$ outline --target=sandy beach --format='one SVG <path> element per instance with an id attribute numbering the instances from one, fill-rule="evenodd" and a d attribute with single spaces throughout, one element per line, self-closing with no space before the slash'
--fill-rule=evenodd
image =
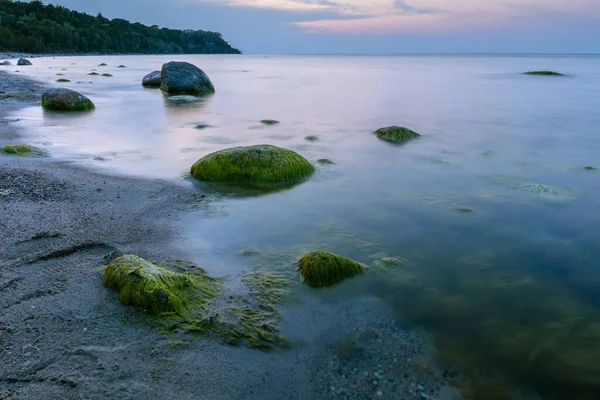
<path id="1" fill-rule="evenodd" d="M 180 344 L 139 320 L 137 310 L 119 304 L 116 294 L 103 286 L 101 267 L 120 254 L 134 254 L 156 261 L 180 259 L 202 264 L 202 260 L 191 260 L 179 243 L 182 234 L 178 227 L 181 222 L 193 218 L 201 225 L 205 210 L 211 207 L 211 197 L 199 200 L 198 189 L 175 182 L 107 175 L 51 157 L 33 158 L 0 154 L 0 356 L 0 398 L 89 399 L 113 398 L 200 399 L 461 399 L 449 385 L 458 374 L 433 363 L 433 349 L 426 335 L 398 321 L 389 307 L 373 297 L 328 300 L 305 299 L 302 305 L 282 309 L 282 332 L 291 340 L 292 348 L 266 352 L 244 347 L 232 347 L 199 335 L 194 340 Z M 18 75 L 0 72 L 0 145 L 26 140 L 8 116 L 13 109 L 38 102 L 43 85 Z M 305 333 L 286 332 L 286 321 L 294 320 L 312 328 Z"/>

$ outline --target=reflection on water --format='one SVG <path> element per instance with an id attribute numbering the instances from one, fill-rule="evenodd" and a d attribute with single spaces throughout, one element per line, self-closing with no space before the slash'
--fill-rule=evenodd
<path id="1" fill-rule="evenodd" d="M 40 59 L 30 71 L 51 81 L 56 78 L 47 67 L 64 68 L 67 79 L 93 81 L 75 87 L 94 100 L 98 108 L 88 116 L 46 113 L 37 107 L 15 113 L 36 146 L 49 141 L 51 154 L 123 173 L 179 180 L 199 157 L 226 147 L 267 143 L 296 150 L 316 165 L 317 172 L 307 183 L 258 197 L 237 188 L 224 189 L 193 183 L 217 202 L 198 201 L 202 214 L 186 222 L 182 245 L 215 275 L 236 275 L 256 264 L 294 276 L 294 261 L 305 252 L 319 248 L 345 255 L 373 267 L 382 256 L 407 260 L 383 275 L 374 274 L 354 279 L 330 290 L 316 292 L 299 286 L 304 294 L 328 298 L 368 294 L 386 299 L 402 317 L 433 332 L 443 360 L 460 366 L 472 377 L 470 399 L 516 398 L 511 385 L 518 383 L 549 398 L 597 398 L 600 392 L 600 272 L 598 268 L 600 231 L 600 173 L 585 166 L 597 167 L 600 148 L 598 99 L 600 95 L 600 57 L 317 57 L 187 56 L 213 79 L 217 94 L 194 102 L 187 98 L 166 98 L 158 91 L 141 88 L 143 75 L 158 68 L 168 57 L 80 57 L 72 67 L 72 58 Z M 399 148 L 380 141 L 370 132 L 392 124 L 404 125 L 422 134 L 422 138 Z M 526 77 L 518 72 L 548 68 L 570 74 L 568 78 Z M 102 61 L 113 78 L 83 77 Z M 270 117 L 282 123 L 267 127 L 259 122 Z M 249 256 L 240 256 L 240 249 L 258 249 Z M 335 165 L 318 164 L 323 159 L 334 160 Z M 308 142 L 306 136 L 317 136 L 319 141 Z"/>

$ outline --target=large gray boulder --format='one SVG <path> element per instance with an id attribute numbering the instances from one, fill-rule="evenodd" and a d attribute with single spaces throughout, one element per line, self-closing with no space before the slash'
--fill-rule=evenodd
<path id="1" fill-rule="evenodd" d="M 4 66 L 8 66 L 13 65 L 8 61 L 4 61 L 0 63 L 0 65 Z"/>
<path id="2" fill-rule="evenodd" d="M 32 64 L 29 60 L 22 58 L 18 60 L 17 65 L 21 66 L 25 66 L 32 65 Z"/>
<path id="3" fill-rule="evenodd" d="M 55 88 L 46 90 L 41 94 L 42 106 L 46 109 L 58 111 L 85 111 L 94 109 L 95 107 L 92 101 L 85 96 L 73 90 L 64 88 Z"/>
<path id="4" fill-rule="evenodd" d="M 163 65 L 161 73 L 161 89 L 164 93 L 173 95 L 184 94 L 197 96 L 214 93 L 215 89 L 208 76 L 199 68 L 187 62 L 170 62 Z"/>
<path id="5" fill-rule="evenodd" d="M 142 85 L 145 87 L 155 88 L 159 88 L 161 85 L 161 71 L 155 71 L 148 74 L 143 78 Z"/>

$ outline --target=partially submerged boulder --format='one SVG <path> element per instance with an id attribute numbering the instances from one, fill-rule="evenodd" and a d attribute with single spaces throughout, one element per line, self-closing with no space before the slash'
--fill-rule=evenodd
<path id="1" fill-rule="evenodd" d="M 364 268 L 361 264 L 342 256 L 326 251 L 319 250 L 306 253 L 298 262 L 297 269 L 306 283 L 315 288 L 322 287 L 332 286 L 356 275 L 363 273 Z"/>
<path id="2" fill-rule="evenodd" d="M 142 86 L 152 88 L 159 88 L 161 85 L 161 71 L 153 71 L 145 76 L 142 81 Z"/>
<path id="3" fill-rule="evenodd" d="M 172 313 L 183 316 L 193 307 L 193 303 L 198 300 L 199 292 L 199 286 L 203 277 L 185 273 L 177 273 L 149 262 L 135 255 L 124 255 L 113 260 L 106 268 L 104 279 L 105 286 L 119 293 L 119 300 L 122 304 L 141 307 L 153 314 Z"/>
<path id="4" fill-rule="evenodd" d="M 378 129 L 373 133 L 380 139 L 392 143 L 399 144 L 415 139 L 421 136 L 421 135 L 405 127 L 393 126 Z"/>
<path id="5" fill-rule="evenodd" d="M 197 96 L 215 93 L 215 88 L 207 75 L 199 68 L 187 62 L 170 62 L 163 65 L 161 73 L 161 89 L 164 93 L 172 95 L 190 95 Z"/>
<path id="6" fill-rule="evenodd" d="M 0 65 L 4 66 L 8 66 L 13 65 L 8 61 L 4 61 L 0 63 Z"/>
<path id="7" fill-rule="evenodd" d="M 64 88 L 56 88 L 52 89 L 49 89 L 43 92 L 42 97 L 42 106 L 47 109 L 58 111 L 85 111 L 94 109 L 95 107 L 92 101 L 85 96 L 73 90 Z"/>
<path id="8" fill-rule="evenodd" d="M 33 64 L 28 60 L 23 58 L 22 58 L 18 60 L 17 65 L 22 66 L 28 66 Z"/>
<path id="9" fill-rule="evenodd" d="M 544 70 L 542 71 L 531 71 L 523 73 L 525 75 L 544 76 L 564 76 L 563 74 L 553 71 Z"/>
<path id="10" fill-rule="evenodd" d="M 290 185 L 306 181 L 314 172 L 314 166 L 300 155 L 294 151 L 270 145 L 256 145 L 244 147 L 238 147 L 222 150 L 208 155 L 197 161 L 191 168 L 191 175 L 199 181 L 239 185 L 247 185 L 259 187 L 273 187 Z"/>

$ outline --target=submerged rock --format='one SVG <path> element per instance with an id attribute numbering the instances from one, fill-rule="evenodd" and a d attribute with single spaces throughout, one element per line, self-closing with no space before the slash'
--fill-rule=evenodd
<path id="1" fill-rule="evenodd" d="M 297 268 L 301 275 L 303 280 L 312 287 L 321 287 L 332 286 L 356 275 L 360 274 L 364 271 L 364 267 L 358 263 L 345 257 L 326 251 L 311 251 L 306 254 L 298 261 Z"/>
<path id="2" fill-rule="evenodd" d="M 308 141 L 318 141 L 319 139 L 319 137 L 318 136 L 314 136 L 310 135 L 312 136 L 306 136 L 304 139 Z"/>
<path id="3" fill-rule="evenodd" d="M 104 286 L 119 292 L 119 300 L 122 304 L 141 307 L 154 314 L 169 313 L 174 313 L 178 315 L 183 315 L 192 308 L 193 302 L 198 300 L 198 285 L 203 281 L 202 276 L 175 272 L 153 264 L 135 255 L 125 255 L 115 259 L 107 266 L 104 277 Z"/>
<path id="4" fill-rule="evenodd" d="M 73 90 L 64 88 L 59 88 L 55 89 L 49 89 L 43 92 L 42 97 L 42 106 L 46 109 L 58 111 L 85 111 L 94 109 L 95 107 L 92 101 L 85 96 Z"/>
<path id="5" fill-rule="evenodd" d="M 253 145 L 255 146 L 239 147 L 222 150 L 208 155 L 197 161 L 191 168 L 191 175 L 198 180 L 218 183 L 248 185 L 259 187 L 272 187 L 289 185 L 306 181 L 314 172 L 314 166 L 300 155 L 294 151 L 270 145 Z"/>
<path id="6" fill-rule="evenodd" d="M 4 61 L 0 63 L 0 65 L 4 66 L 8 66 L 13 65 L 8 61 Z"/>
<path id="7" fill-rule="evenodd" d="M 528 75 L 547 76 L 565 76 L 561 73 L 560 73 L 553 71 L 531 71 L 523 73 L 524 75 Z"/>
<path id="8" fill-rule="evenodd" d="M 142 82 L 142 86 L 147 87 L 155 88 L 159 88 L 161 85 L 161 71 L 155 71 L 148 74 L 143 78 Z"/>
<path id="9" fill-rule="evenodd" d="M 406 142 L 417 138 L 421 136 L 421 135 L 407 128 L 403 127 L 393 126 L 378 129 L 373 133 L 380 139 L 389 142 L 398 144 Z"/>
<path id="10" fill-rule="evenodd" d="M 28 66 L 33 64 L 28 60 L 23 58 L 22 58 L 18 60 L 17 65 L 22 66 Z"/>
<path id="11" fill-rule="evenodd" d="M 208 76 L 199 68 L 187 62 L 170 62 L 163 65 L 161 73 L 161 90 L 167 94 L 176 95 L 192 95 L 197 96 L 214 93 L 215 89 Z"/>

